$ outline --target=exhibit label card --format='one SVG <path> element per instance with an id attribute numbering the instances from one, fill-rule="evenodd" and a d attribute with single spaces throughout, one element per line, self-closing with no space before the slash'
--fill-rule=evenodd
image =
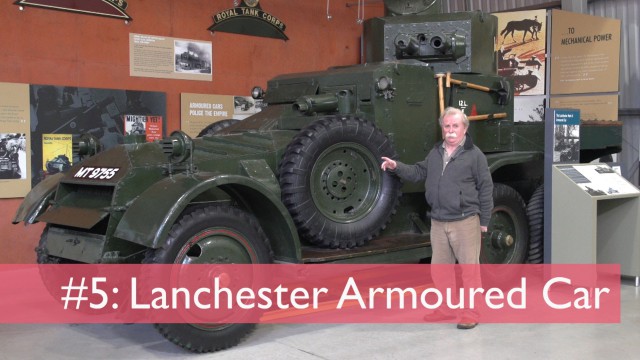
<path id="1" fill-rule="evenodd" d="M 181 93 L 181 130 L 190 136 L 195 137 L 205 128 L 209 125 L 221 120 L 229 119 L 233 119 L 233 96 L 225 95 L 193 94 L 189 93 Z"/>
<path id="2" fill-rule="evenodd" d="M 137 34 L 132 33 L 129 40 L 130 76 L 163 78 L 189 80 L 212 81 L 212 43 L 210 42 L 151 35 Z"/>
<path id="3" fill-rule="evenodd" d="M 30 191 L 30 157 L 26 154 L 30 152 L 30 138 L 27 136 L 30 132 L 29 89 L 29 84 L 0 83 L 0 198 L 23 197 Z"/>
<path id="4" fill-rule="evenodd" d="M 554 131 L 554 136 L 553 163 L 578 163 L 580 154 L 580 111 L 575 109 L 553 109 Z"/>
<path id="5" fill-rule="evenodd" d="M 204 129 L 210 125 L 221 120 L 232 119 L 242 120 L 260 111 L 262 104 L 260 100 L 256 100 L 248 96 L 219 95 L 203 94 L 181 93 L 181 130 L 190 136 L 195 137 Z"/>
<path id="6" fill-rule="evenodd" d="M 599 95 L 583 96 L 553 96 L 550 98 L 551 108 L 571 108 L 580 110 L 581 121 L 618 121 L 618 95 L 613 95 L 597 94 Z"/>
<path id="7" fill-rule="evenodd" d="M 591 196 L 611 196 L 635 194 L 640 193 L 638 189 L 624 178 L 617 173 L 608 164 L 582 164 L 578 165 L 562 165 L 557 167 L 558 169 Z"/>

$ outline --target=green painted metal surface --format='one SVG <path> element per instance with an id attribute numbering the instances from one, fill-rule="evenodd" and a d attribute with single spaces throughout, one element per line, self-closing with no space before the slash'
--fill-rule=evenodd
<path id="1" fill-rule="evenodd" d="M 430 9 L 422 9 L 420 15 L 390 16 L 368 20 L 365 26 L 367 64 L 331 68 L 323 71 L 280 75 L 270 79 L 264 100 L 268 104 L 262 111 L 213 135 L 192 139 L 179 132 L 159 142 L 125 144 L 93 156 L 73 166 L 67 173 L 45 180 L 28 195 L 14 218 L 14 222 L 41 220 L 49 223 L 46 248 L 51 256 L 82 262 L 138 262 L 145 250 L 164 247 L 170 229 L 186 214 L 195 209 L 221 203 L 239 207 L 255 217 L 269 240 L 276 262 L 388 262 L 411 261 L 430 256 L 428 207 L 425 202 L 423 184 L 404 183 L 394 217 L 382 220 L 375 238 L 360 249 L 310 249 L 304 234 L 299 233 L 288 207 L 282 201 L 282 162 L 291 144 L 315 139 L 299 135 L 311 131 L 310 124 L 333 124 L 342 119 L 351 119 L 344 131 L 365 121 L 374 125 L 392 145 L 395 154 L 384 154 L 408 163 L 421 161 L 442 135 L 437 121 L 441 106 L 461 107 L 470 116 L 487 117 L 470 123 L 469 133 L 475 143 L 486 153 L 494 180 L 514 188 L 527 200 L 533 187 L 541 182 L 544 135 L 544 123 L 514 123 L 513 84 L 496 73 L 493 39 L 496 29 L 496 17 L 484 13 L 429 14 Z M 331 222 L 342 224 L 356 223 L 365 219 L 386 195 L 379 191 L 382 177 L 378 156 L 373 156 L 364 143 L 344 140 L 312 154 L 315 164 L 307 169 L 290 166 L 286 170 L 304 174 L 312 190 L 307 200 L 318 206 L 318 214 Z M 621 142 L 621 126 L 600 125 L 581 128 L 581 144 L 585 157 L 601 156 L 619 149 Z M 510 256 L 503 240 L 516 231 L 508 210 L 496 215 L 493 222 L 495 230 L 488 246 L 499 250 L 491 254 L 490 261 L 499 262 Z M 396 15 L 406 10 L 404 1 L 387 8 Z M 450 80 L 439 85 L 439 76 Z M 215 253 L 215 246 L 206 250 Z"/>

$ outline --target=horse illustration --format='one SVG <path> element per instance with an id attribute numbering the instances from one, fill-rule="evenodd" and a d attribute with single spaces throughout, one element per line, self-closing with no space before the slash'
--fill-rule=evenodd
<path id="1" fill-rule="evenodd" d="M 518 21 L 509 21 L 505 27 L 499 34 L 505 38 L 510 34 L 515 43 L 514 34 L 515 31 L 523 31 L 524 33 L 522 41 L 524 44 L 527 33 L 531 31 L 531 38 L 537 40 L 538 40 L 538 33 L 542 28 L 542 23 L 534 19 L 526 19 Z"/>

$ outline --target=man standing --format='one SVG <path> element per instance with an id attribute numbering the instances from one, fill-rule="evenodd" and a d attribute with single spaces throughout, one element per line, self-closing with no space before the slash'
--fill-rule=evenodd
<path id="1" fill-rule="evenodd" d="M 443 141 L 437 143 L 424 160 L 413 165 L 409 165 L 384 157 L 381 165 L 382 171 L 391 170 L 404 180 L 414 182 L 425 181 L 425 197 L 431 209 L 431 235 L 432 255 L 431 264 L 467 264 L 478 265 L 481 245 L 481 233 L 487 231 L 493 205 L 493 185 L 486 157 L 466 134 L 470 121 L 460 109 L 449 107 L 444 110 L 439 120 L 442 131 Z M 479 275 L 473 266 L 465 265 L 462 275 L 465 289 L 479 286 Z M 471 329 L 477 325 L 477 313 L 473 311 L 464 311 L 458 325 L 459 329 Z M 433 271 L 434 281 L 441 285 L 452 281 L 440 278 L 443 274 Z M 453 277 L 452 271 L 448 276 Z"/>

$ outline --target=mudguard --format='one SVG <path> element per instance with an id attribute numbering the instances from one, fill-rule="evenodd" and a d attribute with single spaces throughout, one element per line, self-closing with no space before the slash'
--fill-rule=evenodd
<path id="1" fill-rule="evenodd" d="M 163 246 L 171 228 L 188 205 L 195 199 L 199 201 L 234 200 L 240 204 L 256 217 L 269 239 L 276 260 L 287 262 L 299 262 L 301 258 L 300 243 L 296 228 L 287 210 L 281 202 L 278 195 L 269 187 L 268 183 L 252 177 L 240 175 L 228 175 L 217 173 L 203 172 L 194 174 L 178 174 L 155 183 L 139 196 L 127 209 L 114 232 L 114 236 L 151 248 L 159 248 Z M 224 191 L 229 197 L 220 198 L 219 190 Z"/>
<path id="2" fill-rule="evenodd" d="M 515 151 L 513 152 L 505 152 L 489 154 L 486 155 L 490 171 L 492 174 L 501 167 L 514 164 L 520 164 L 534 161 L 543 159 L 543 153 L 539 151 Z"/>
<path id="3" fill-rule="evenodd" d="M 37 222 L 35 219 L 40 215 L 45 212 L 48 207 L 51 200 L 55 195 L 59 183 L 64 174 L 60 172 L 47 177 L 36 185 L 26 196 L 16 212 L 16 213 L 12 222 L 14 224 L 24 221 L 25 225 Z"/>

